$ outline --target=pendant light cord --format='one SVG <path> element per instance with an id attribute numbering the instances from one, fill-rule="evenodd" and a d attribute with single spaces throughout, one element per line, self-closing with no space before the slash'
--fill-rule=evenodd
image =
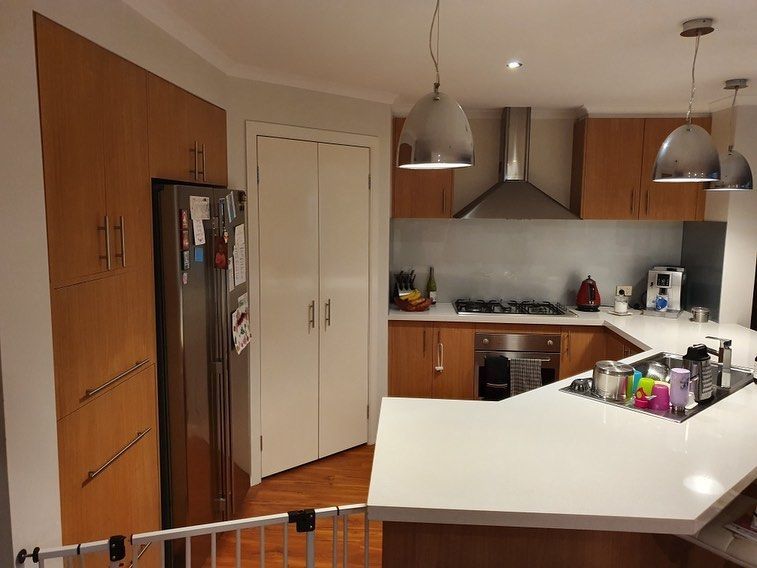
<path id="1" fill-rule="evenodd" d="M 434 91 L 437 93 L 440 85 L 439 64 L 439 30 L 440 26 L 439 22 L 440 0 L 437 0 L 435 10 L 433 15 L 429 33 L 429 50 L 435 69 L 436 79 L 434 85 Z M 434 53 L 433 46 L 433 35 L 435 26 L 436 28 L 436 54 Z"/>
<path id="2" fill-rule="evenodd" d="M 695 83 L 695 69 L 701 33 L 697 33 L 696 37 L 694 54 L 692 66 L 691 77 L 691 87 L 689 103 L 687 112 L 686 116 L 686 120 L 687 124 L 691 124 L 691 116 L 693 104 L 695 96 L 695 92 L 696 88 Z"/>
<path id="3" fill-rule="evenodd" d="M 730 113 L 730 143 L 728 149 L 729 153 L 733 149 L 735 142 L 735 123 L 734 119 L 735 105 L 737 95 L 739 90 L 739 86 L 734 87 L 734 93 L 731 106 Z"/>

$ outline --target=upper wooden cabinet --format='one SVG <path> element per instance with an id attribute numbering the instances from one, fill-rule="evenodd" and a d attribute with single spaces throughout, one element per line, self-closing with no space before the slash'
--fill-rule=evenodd
<path id="1" fill-rule="evenodd" d="M 590 117 L 578 120 L 574 126 L 573 165 L 571 180 L 571 209 L 583 219 L 645 219 L 668 220 L 702 220 L 704 212 L 705 196 L 703 184 L 660 184 L 652 181 L 652 172 L 659 147 L 670 132 L 685 122 L 681 118 L 598 118 Z M 695 118 L 695 123 L 709 130 L 711 118 Z"/>
<path id="2" fill-rule="evenodd" d="M 644 127 L 644 118 L 587 118 L 576 122 L 574 129 L 573 172 L 571 187 L 571 210 L 584 219 L 634 219 L 638 217 L 638 201 Z"/>
<path id="3" fill-rule="evenodd" d="M 37 16 L 37 49 L 48 238 L 48 251 L 51 283 L 54 288 L 73 284 L 120 270 L 137 263 L 148 266 L 152 264 L 150 180 L 148 171 L 146 71 L 41 16 Z"/>
<path id="4" fill-rule="evenodd" d="M 474 359 L 474 327 L 468 324 L 417 322 L 389 322 L 389 396 L 459 399 L 471 399 L 475 398 Z"/>
<path id="5" fill-rule="evenodd" d="M 392 218 L 451 218 L 452 212 L 454 174 L 452 169 L 430 170 L 416 170 L 397 168 L 396 163 L 396 155 L 399 138 L 405 118 L 395 117 L 393 121 L 392 170 Z"/>
<path id="6" fill-rule="evenodd" d="M 157 76 L 149 73 L 148 80 L 149 118 L 149 152 L 150 174 L 154 178 L 176 181 L 184 181 L 226 186 L 227 179 L 226 114 L 224 110 L 203 100 Z"/>
<path id="7" fill-rule="evenodd" d="M 660 147 L 667 136 L 676 128 L 686 123 L 684 118 L 647 118 L 645 122 L 639 215 L 639 219 L 672 220 L 703 220 L 706 195 L 704 183 L 657 183 L 652 181 L 654 164 Z M 711 117 L 696 117 L 691 122 L 711 131 Z"/>

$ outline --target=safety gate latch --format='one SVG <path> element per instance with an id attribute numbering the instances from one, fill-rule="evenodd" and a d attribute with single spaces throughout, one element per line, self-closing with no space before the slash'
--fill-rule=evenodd
<path id="1" fill-rule="evenodd" d="M 301 510 L 297 510 L 288 512 L 288 519 L 289 523 L 296 523 L 296 530 L 298 533 L 305 532 L 310 532 L 315 530 L 315 522 L 316 518 L 314 509 L 305 509 Z"/>

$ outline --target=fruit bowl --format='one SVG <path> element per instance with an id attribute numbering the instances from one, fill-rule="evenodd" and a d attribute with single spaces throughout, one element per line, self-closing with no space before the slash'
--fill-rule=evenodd
<path id="1" fill-rule="evenodd" d="M 401 299 L 397 296 L 394 300 L 395 305 L 402 311 L 413 312 L 418 312 L 425 311 L 429 309 L 433 302 L 430 298 L 422 298 L 419 302 L 413 303 L 412 301 Z"/>

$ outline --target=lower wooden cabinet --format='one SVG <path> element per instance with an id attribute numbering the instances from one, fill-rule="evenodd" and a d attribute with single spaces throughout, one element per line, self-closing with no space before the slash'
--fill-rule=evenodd
<path id="1" fill-rule="evenodd" d="M 155 381 L 155 368 L 152 364 L 101 397 L 58 422 L 61 504 L 61 516 L 68 521 L 63 524 L 63 544 L 71 544 L 104 538 L 117 534 L 126 535 L 160 529 L 160 510 L 157 411 Z M 140 560 L 139 566 L 158 566 L 159 550 L 148 550 Z"/>
<path id="2" fill-rule="evenodd" d="M 449 323 L 414 322 L 392 321 L 389 325 L 389 396 L 461 399 L 473 399 L 475 395 L 473 350 L 475 329 L 473 325 Z"/>
<path id="3" fill-rule="evenodd" d="M 565 326 L 562 333 L 562 349 L 560 369 L 560 378 L 569 377 L 593 368 L 595 363 L 606 358 L 605 354 L 606 346 L 604 332 L 604 328 L 599 326 Z"/>
<path id="4" fill-rule="evenodd" d="M 606 348 L 605 353 L 606 358 L 612 360 L 619 360 L 642 352 L 642 350 L 632 343 L 613 332 L 605 329 Z"/>
<path id="5" fill-rule="evenodd" d="M 155 327 L 153 271 L 151 267 L 134 267 L 104 278 L 50 291 L 51 299 L 57 407 L 59 420 L 116 385 L 120 376 L 125 378 L 134 371 L 155 361 Z"/>

